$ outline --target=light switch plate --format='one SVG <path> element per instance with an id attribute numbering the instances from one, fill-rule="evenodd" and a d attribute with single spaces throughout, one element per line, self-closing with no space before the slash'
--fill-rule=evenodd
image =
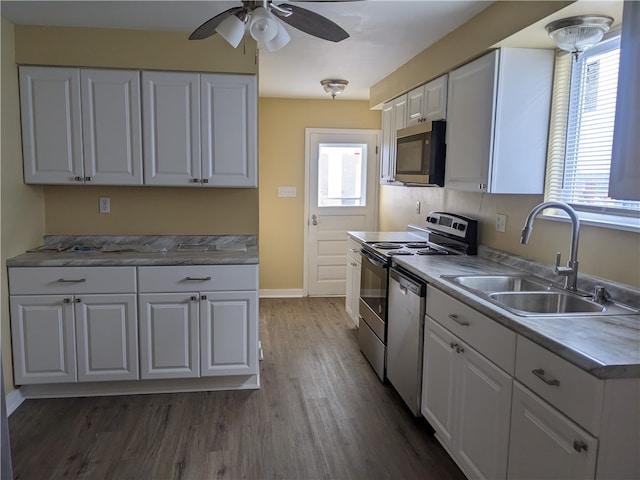
<path id="1" fill-rule="evenodd" d="M 289 186 L 285 187 L 278 187 L 278 197 L 285 197 L 292 198 L 297 196 L 297 190 L 295 186 Z"/>
<path id="2" fill-rule="evenodd" d="M 503 214 L 496 214 L 496 231 L 504 233 L 505 231 L 506 233 L 506 224 L 507 216 Z"/>

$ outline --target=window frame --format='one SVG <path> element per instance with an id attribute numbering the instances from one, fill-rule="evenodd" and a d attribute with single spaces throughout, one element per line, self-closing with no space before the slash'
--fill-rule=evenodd
<path id="1" fill-rule="evenodd" d="M 601 205 L 590 206 L 582 204 L 573 204 L 563 199 L 562 190 L 565 174 L 565 164 L 567 149 L 566 141 L 569 118 L 569 104 L 571 93 L 573 74 L 573 60 L 570 54 L 558 50 L 556 54 L 556 66 L 554 76 L 554 81 L 547 161 L 545 189 L 544 195 L 545 201 L 564 201 L 572 206 L 583 224 L 614 229 L 640 232 L 640 212 Z M 569 218 L 563 211 L 549 209 L 544 212 L 543 217 L 552 220 L 569 222 Z M 619 29 L 609 33 L 602 42 L 616 41 L 621 33 Z"/>

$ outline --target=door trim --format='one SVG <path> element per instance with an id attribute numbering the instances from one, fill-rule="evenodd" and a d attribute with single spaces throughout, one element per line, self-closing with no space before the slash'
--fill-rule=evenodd
<path id="1" fill-rule="evenodd" d="M 380 172 L 380 154 L 381 132 L 379 129 L 346 129 L 324 128 L 305 128 L 305 170 L 304 185 L 305 189 L 304 206 L 304 221 L 303 274 L 303 286 L 302 295 L 306 298 L 309 294 L 309 282 L 308 278 L 309 270 L 309 249 L 308 245 L 309 239 L 310 189 L 309 187 L 310 177 L 309 164 L 310 166 L 310 146 L 311 134 L 351 134 L 358 135 L 367 134 L 376 135 L 378 139 L 376 150 L 375 171 Z M 379 207 L 379 181 L 376 180 L 373 194 L 374 210 L 374 230 L 378 229 Z M 380 177 L 378 172 L 376 178 Z"/>

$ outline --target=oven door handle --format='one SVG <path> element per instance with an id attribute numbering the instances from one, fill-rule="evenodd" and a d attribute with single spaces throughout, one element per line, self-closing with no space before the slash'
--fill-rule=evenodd
<path id="1" fill-rule="evenodd" d="M 369 253 L 364 250 L 361 250 L 361 254 L 371 263 L 381 268 L 387 268 L 387 264 L 379 261 L 371 257 Z"/>

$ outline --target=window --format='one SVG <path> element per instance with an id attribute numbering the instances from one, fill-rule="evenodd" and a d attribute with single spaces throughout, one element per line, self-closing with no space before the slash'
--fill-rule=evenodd
<path id="1" fill-rule="evenodd" d="M 327 144 L 320 144 L 318 162 L 318 207 L 353 206 L 366 206 L 366 159 L 367 155 L 366 144 L 354 145 L 339 144 L 335 145 Z"/>
<path id="2" fill-rule="evenodd" d="M 609 198 L 609 179 L 615 118 L 620 46 L 620 36 L 614 36 L 589 49 L 581 55 L 577 61 L 573 61 L 571 56 L 559 52 L 556 62 L 556 73 L 555 77 L 545 199 L 562 201 L 571 205 L 579 214 L 580 218 L 588 223 L 606 224 L 634 228 L 640 227 L 640 202 Z"/>

